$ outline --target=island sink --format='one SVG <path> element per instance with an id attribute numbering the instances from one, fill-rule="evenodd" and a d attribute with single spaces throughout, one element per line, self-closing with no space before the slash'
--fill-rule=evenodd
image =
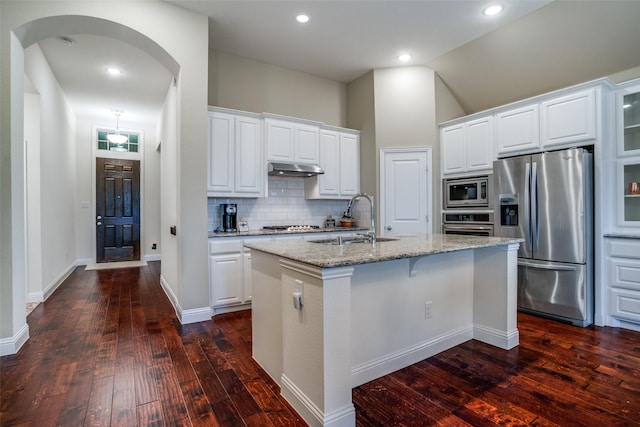
<path id="1" fill-rule="evenodd" d="M 310 243 L 314 243 L 332 245 L 342 245 L 358 243 L 371 243 L 371 239 L 366 236 L 361 236 L 340 236 L 336 238 L 329 239 L 309 240 Z M 398 241 L 399 239 L 381 237 L 377 237 L 376 242 Z"/>

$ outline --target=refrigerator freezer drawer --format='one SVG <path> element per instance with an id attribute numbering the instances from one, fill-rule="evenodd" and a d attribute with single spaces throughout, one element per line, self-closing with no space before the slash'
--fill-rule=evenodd
<path id="1" fill-rule="evenodd" d="M 591 282 L 588 278 L 587 266 L 583 264 L 568 264 L 539 261 L 519 260 L 518 269 L 518 306 L 523 309 L 530 310 L 554 317 L 570 320 L 575 324 L 583 326 L 592 322 L 592 291 L 590 291 Z"/>

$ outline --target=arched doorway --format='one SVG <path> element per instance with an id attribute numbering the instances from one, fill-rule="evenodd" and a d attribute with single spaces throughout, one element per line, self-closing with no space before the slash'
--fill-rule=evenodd
<path id="1" fill-rule="evenodd" d="M 27 172 L 24 124 L 24 99 L 20 99 L 19 92 L 23 91 L 25 70 L 25 49 L 42 39 L 67 34 L 91 34 L 115 38 L 143 50 L 152 56 L 175 77 L 179 72 L 180 68 L 176 60 L 154 41 L 143 34 L 127 26 L 117 22 L 89 16 L 71 15 L 64 15 L 40 18 L 14 28 L 10 43 L 11 49 L 11 82 L 12 92 L 11 103 L 11 204 L 12 224 L 11 247 L 12 291 L 13 345 L 17 350 L 29 336 L 24 313 L 26 293 L 25 285 L 29 279 L 28 263 L 31 252 L 27 245 L 27 228 L 30 220 L 27 214 L 26 193 Z M 51 283 L 60 283 L 72 271 L 65 267 L 73 262 L 74 254 L 41 249 L 39 259 L 34 261 L 42 263 L 35 270 L 49 269 L 54 277 Z M 65 140 L 76 139 L 71 122 L 57 126 L 55 136 Z M 73 167 L 74 158 L 69 158 L 69 164 L 56 165 L 62 174 L 68 171 L 69 167 Z M 71 121 L 72 113 L 56 115 L 62 122 Z M 59 186 L 54 189 L 62 194 L 69 189 Z M 66 146 L 62 145 L 56 149 L 64 150 L 74 146 L 70 144 Z M 60 212 L 61 217 L 74 213 L 72 209 L 67 212 Z M 2 347 L 0 354 L 9 353 Z M 58 129 L 62 129 L 62 135 L 57 134 Z M 46 227 L 56 227 L 50 224 Z"/>

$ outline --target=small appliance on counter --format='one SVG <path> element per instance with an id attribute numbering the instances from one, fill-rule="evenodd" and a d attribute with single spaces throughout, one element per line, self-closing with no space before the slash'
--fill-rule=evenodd
<path id="1" fill-rule="evenodd" d="M 238 222 L 238 231 L 243 232 L 248 232 L 249 230 L 249 228 L 248 221 L 244 218 L 242 216 Z"/>
<path id="2" fill-rule="evenodd" d="M 237 204 L 221 204 L 221 210 L 222 214 L 221 219 L 221 224 L 220 231 L 227 232 L 237 232 Z"/>
<path id="3" fill-rule="evenodd" d="M 331 216 L 333 215 L 329 215 L 325 220 L 325 228 L 335 228 L 336 224 L 336 220 Z"/>

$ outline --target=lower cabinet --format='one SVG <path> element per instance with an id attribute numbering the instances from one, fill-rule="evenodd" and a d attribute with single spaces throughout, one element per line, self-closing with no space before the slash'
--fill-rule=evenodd
<path id="1" fill-rule="evenodd" d="M 271 235 L 247 238 L 233 237 L 215 238 L 209 239 L 209 272 L 210 304 L 214 315 L 229 312 L 247 309 L 251 308 L 252 285 L 251 270 L 251 250 L 244 247 L 244 243 L 273 240 L 279 241 L 301 239 L 307 240 L 322 239 L 342 235 L 353 234 L 353 232 L 338 232 L 322 233 L 290 234 L 277 236 Z"/>
<path id="2" fill-rule="evenodd" d="M 640 239 L 609 239 L 608 244 L 608 266 L 609 288 L 609 314 L 616 319 L 640 324 Z"/>
<path id="3" fill-rule="evenodd" d="M 232 240 L 228 241 L 213 241 L 209 243 L 209 263 L 210 301 L 211 305 L 214 309 L 214 313 L 217 313 L 216 308 L 242 304 L 246 302 L 244 288 L 244 265 L 243 244 L 243 240 Z"/>

